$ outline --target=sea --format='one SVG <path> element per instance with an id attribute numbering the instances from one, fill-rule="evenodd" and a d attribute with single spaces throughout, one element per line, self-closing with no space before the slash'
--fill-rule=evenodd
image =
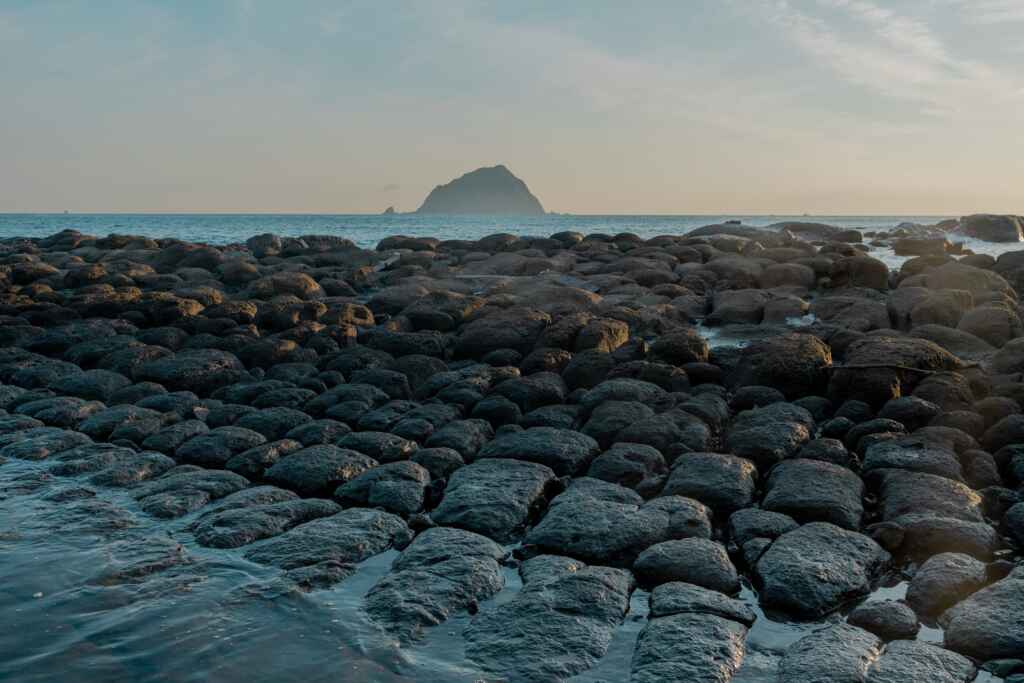
<path id="1" fill-rule="evenodd" d="M 471 618 L 464 613 L 431 630 L 421 644 L 402 648 L 367 619 L 360 606 L 367 591 L 386 573 L 397 552 L 382 553 L 359 566 L 355 575 L 332 589 L 305 594 L 282 585 L 268 568 L 246 561 L 240 552 L 200 548 L 186 529 L 198 513 L 167 523 L 145 515 L 127 493 L 107 490 L 87 491 L 74 481 L 48 476 L 46 463 L 11 460 L 0 466 L 0 681 L 235 681 L 250 683 L 291 680 L 372 683 L 398 681 L 478 681 L 480 676 L 466 665 L 462 632 Z M 683 234 L 702 226 L 736 219 L 754 227 L 785 221 L 812 221 L 868 231 L 889 229 L 905 222 L 932 224 L 948 216 L 829 216 L 707 215 L 643 216 L 551 215 L 528 217 L 319 214 L 0 214 L 0 238 L 43 237 L 68 228 L 102 237 L 114 232 L 219 244 L 236 243 L 263 232 L 283 235 L 332 234 L 370 249 L 388 235 L 431 236 L 448 239 L 473 239 L 497 232 L 544 236 L 570 229 L 585 233 Z M 736 683 L 775 682 L 779 658 L 789 645 L 823 624 L 788 623 L 761 612 L 749 586 L 740 597 L 759 614 Z M 606 656 L 588 671 L 572 679 L 577 683 L 627 681 L 637 636 L 646 621 L 648 593 L 636 591 L 625 623 L 616 632 Z M 514 598 L 522 586 L 514 569 L 506 568 L 506 588 L 480 608 L 487 609 Z M 906 582 L 880 587 L 868 600 L 903 598 Z M 968 240 L 968 248 L 994 255 L 1021 245 L 991 245 Z M 895 267 L 902 259 L 881 246 L 870 252 Z M 941 644 L 941 630 L 923 628 L 918 639 Z M 977 681 L 999 680 L 984 672 Z"/>
<path id="2" fill-rule="evenodd" d="M 241 242 L 254 235 L 265 233 L 292 236 L 315 234 L 336 235 L 350 239 L 360 247 L 372 248 L 383 238 L 392 235 L 470 240 L 499 232 L 533 236 L 547 236 L 570 229 L 584 234 L 632 232 L 644 238 L 664 234 L 683 234 L 701 226 L 737 219 L 752 227 L 787 221 L 810 221 L 869 231 L 892 228 L 903 222 L 931 224 L 950 216 L 861 216 L 713 215 L 587 215 L 549 214 L 538 216 L 450 216 L 415 214 L 372 215 L 366 214 L 84 214 L 0 214 L 0 239 L 11 237 L 43 237 L 65 229 L 72 229 L 92 235 L 129 234 L 158 238 L 172 237 L 188 241 L 222 244 Z"/>

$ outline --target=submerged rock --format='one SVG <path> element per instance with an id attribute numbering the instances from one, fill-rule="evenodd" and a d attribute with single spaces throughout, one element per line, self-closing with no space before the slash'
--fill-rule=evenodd
<path id="1" fill-rule="evenodd" d="M 525 562 L 520 569 L 524 585 L 518 595 L 510 601 L 485 608 L 470 623 L 465 632 L 467 657 L 489 675 L 524 681 L 563 681 L 586 670 L 605 655 L 615 630 L 625 617 L 634 585 L 629 571 L 604 567 L 589 567 L 581 562 L 564 557 L 541 555 Z"/>
<path id="2" fill-rule="evenodd" d="M 496 594 L 505 585 L 499 562 L 504 556 L 503 548 L 483 536 L 460 529 L 438 527 L 426 530 L 415 539 L 392 565 L 390 573 L 377 582 L 366 596 L 366 610 L 373 620 L 404 641 L 418 640 L 424 636 L 424 630 L 443 623 L 457 613 L 464 610 L 475 611 L 480 603 Z"/>

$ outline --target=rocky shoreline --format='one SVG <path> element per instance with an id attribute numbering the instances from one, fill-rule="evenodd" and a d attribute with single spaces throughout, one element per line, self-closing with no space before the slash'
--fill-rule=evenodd
<path id="1" fill-rule="evenodd" d="M 497 234 L 475 241 L 388 237 L 370 251 L 335 236 L 255 237 L 243 244 L 217 246 L 117 235 L 99 238 L 66 231 L 44 239 L 0 241 L 0 462 L 39 461 L 48 477 L 73 480 L 84 498 L 112 488 L 127 490 L 142 514 L 164 520 L 187 519 L 198 546 L 225 549 L 280 573 L 280 585 L 311 592 L 345 584 L 372 557 L 395 549 L 401 554 L 363 599 L 367 618 L 403 648 L 414 649 L 440 624 L 467 616 L 460 636 L 468 664 L 483 680 L 566 681 L 598 665 L 628 618 L 636 591 L 649 592 L 649 613 L 635 640 L 629 680 L 741 681 L 749 634 L 759 617 L 820 624 L 771 660 L 779 681 L 971 681 L 984 674 L 1024 681 L 1024 332 L 1017 294 L 1024 282 L 1024 250 L 993 257 L 967 253 L 930 228 L 869 235 L 801 223 L 760 230 L 727 223 L 680 236 L 585 235 L 565 231 L 544 239 Z M 909 258 L 896 273 L 870 254 L 884 245 Z M 877 587 L 904 582 L 901 600 L 865 600 Z M 710 330 L 751 340 L 743 345 L 709 346 Z M 515 567 L 523 585 L 509 600 L 495 601 Z M 181 561 L 172 555 L 139 571 L 159 574 Z M 942 644 L 917 638 L 922 625 L 942 632 Z"/>

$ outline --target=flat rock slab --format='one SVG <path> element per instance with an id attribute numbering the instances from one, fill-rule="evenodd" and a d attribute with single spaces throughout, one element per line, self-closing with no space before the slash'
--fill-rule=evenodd
<path id="1" fill-rule="evenodd" d="M 75 476 L 88 474 L 90 483 L 98 485 L 122 488 L 134 486 L 142 482 L 160 477 L 176 466 L 175 461 L 163 454 L 151 451 L 137 452 L 131 449 L 101 443 L 81 446 L 60 452 L 54 456 L 55 463 L 49 471 L 58 476 Z"/>
<path id="2" fill-rule="evenodd" d="M 253 546 L 245 553 L 245 557 L 252 561 L 289 570 L 296 579 L 321 585 L 342 580 L 354 572 L 357 564 L 392 547 L 403 548 L 412 538 L 412 533 L 401 517 L 382 511 L 359 508 L 350 508 L 332 516 L 324 517 L 301 524 L 280 535 Z M 326 581 L 316 579 L 327 576 L 331 578 Z"/>
<path id="3" fill-rule="evenodd" d="M 44 460 L 51 456 L 75 447 L 93 443 L 89 437 L 81 433 L 57 428 L 48 427 L 28 430 L 19 433 L 13 439 L 3 439 L 11 442 L 0 448 L 0 458 L 12 458 L 26 460 Z"/>
<path id="4" fill-rule="evenodd" d="M 799 619 L 817 619 L 837 609 L 846 603 L 869 593 L 875 581 L 890 562 L 890 555 L 869 537 L 823 522 L 815 522 L 786 533 L 779 537 L 758 560 L 755 567 L 756 577 L 761 586 L 760 595 L 761 604 L 767 609 L 776 610 Z"/>
<path id="5" fill-rule="evenodd" d="M 470 530 L 501 542 L 511 542 L 523 533 L 527 525 L 544 504 L 546 493 L 556 480 L 554 472 L 546 466 L 525 461 L 491 458 L 480 460 L 456 470 L 449 480 L 441 503 L 430 515 L 437 524 Z"/>
<path id="6" fill-rule="evenodd" d="M 210 502 L 223 497 L 247 487 L 249 483 L 247 479 L 232 472 L 203 469 L 189 466 L 183 466 L 174 469 L 157 479 L 144 483 L 133 493 L 144 511 L 156 517 L 165 518 L 179 517 L 198 509 Z"/>
<path id="7" fill-rule="evenodd" d="M 846 529 L 859 530 L 864 511 L 862 501 L 864 486 L 860 478 L 850 470 L 831 463 L 805 459 L 793 459 L 781 463 L 772 469 L 766 484 L 766 494 L 761 506 L 766 510 L 786 514 L 799 522 L 829 522 Z"/>
<path id="8" fill-rule="evenodd" d="M 414 641 L 423 637 L 424 629 L 442 624 L 458 612 L 475 608 L 481 602 L 491 597 L 503 588 L 505 582 L 499 563 L 505 553 L 501 547 L 486 537 L 460 529 L 438 527 L 423 531 L 391 566 L 391 572 L 377 583 L 366 596 L 366 611 L 375 621 L 404 642 Z"/>
<path id="9" fill-rule="evenodd" d="M 208 547 L 235 548 L 278 535 L 300 524 L 319 518 L 337 514 L 342 508 L 332 501 L 316 499 L 299 499 L 294 493 L 273 487 L 262 486 L 242 490 L 223 499 L 217 504 L 217 509 L 206 512 L 191 526 L 198 544 Z"/>
<path id="10" fill-rule="evenodd" d="M 526 536 L 525 543 L 536 547 L 543 552 L 558 552 L 590 563 L 628 567 L 644 549 L 662 541 L 692 537 L 709 538 L 711 534 L 710 512 L 704 505 L 694 500 L 678 496 L 659 497 L 646 503 L 632 490 L 597 480 L 582 478 L 574 481 L 570 488 L 553 500 L 546 515 Z"/>
<path id="11" fill-rule="evenodd" d="M 602 449 L 594 439 L 580 432 L 569 430 L 546 427 L 536 427 L 503 436 L 487 444 L 476 453 L 476 459 L 496 458 L 528 461 L 549 467 L 557 476 L 574 476 L 584 472 Z"/>
<path id="12" fill-rule="evenodd" d="M 510 601 L 487 608 L 474 618 L 465 631 L 467 658 L 489 675 L 515 681 L 563 681 L 590 668 L 605 654 L 615 631 L 626 615 L 634 585 L 630 572 L 606 567 L 591 567 L 566 557 L 538 556 L 524 563 L 520 570 L 525 585 L 518 595 Z"/>

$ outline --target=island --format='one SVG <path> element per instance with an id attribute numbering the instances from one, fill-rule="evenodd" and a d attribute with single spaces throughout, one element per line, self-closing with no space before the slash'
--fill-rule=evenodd
<path id="1" fill-rule="evenodd" d="M 465 174 L 444 185 L 439 185 L 432 190 L 416 212 L 420 214 L 474 214 L 497 215 L 543 215 L 545 211 L 539 200 L 532 194 L 526 184 L 503 165 L 480 168 Z"/>

